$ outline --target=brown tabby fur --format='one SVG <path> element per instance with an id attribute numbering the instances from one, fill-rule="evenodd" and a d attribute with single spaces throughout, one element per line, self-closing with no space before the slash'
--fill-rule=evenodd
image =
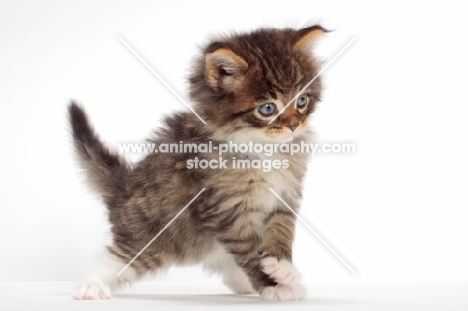
<path id="1" fill-rule="evenodd" d="M 207 190 L 130 265 L 140 275 L 173 265 L 199 264 L 219 243 L 230 254 L 247 275 L 252 286 L 257 292 L 276 283 L 261 271 L 259 260 L 263 254 L 292 261 L 292 245 L 295 227 L 295 217 L 283 204 L 274 197 L 268 188 L 272 188 L 296 211 L 299 207 L 307 159 L 307 154 L 276 154 L 269 158 L 288 159 L 290 168 L 267 172 L 257 169 L 187 169 L 185 163 L 196 156 L 201 159 L 218 159 L 218 154 L 175 154 L 153 153 L 131 167 L 122 157 L 106 149 L 92 129 L 82 108 L 72 101 L 69 110 L 75 148 L 92 186 L 102 197 L 109 210 L 109 219 L 112 227 L 113 243 L 107 250 L 121 259 L 123 268 L 203 187 Z M 310 133 L 306 128 L 308 118 L 320 98 L 321 84 L 319 78 L 308 88 L 309 102 L 304 111 L 298 111 L 293 104 L 270 125 L 267 120 L 258 117 L 257 107 L 271 99 L 279 99 L 286 105 L 318 71 L 319 65 L 312 56 L 311 45 L 325 30 L 318 25 L 302 29 L 261 29 L 250 33 L 227 36 L 209 44 L 195 62 L 190 79 L 190 94 L 196 112 L 207 122 L 205 126 L 193 113 L 178 113 L 166 118 L 163 125 L 149 141 L 156 143 L 200 143 L 212 140 L 214 144 L 236 138 L 236 134 L 257 131 L 273 141 L 290 126 L 296 126 L 301 133 L 295 136 L 293 142 L 308 141 Z M 256 158 L 255 154 L 226 154 L 223 159 Z"/>

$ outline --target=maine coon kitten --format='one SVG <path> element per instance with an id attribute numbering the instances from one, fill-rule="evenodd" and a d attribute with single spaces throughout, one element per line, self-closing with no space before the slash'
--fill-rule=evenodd
<path id="1" fill-rule="evenodd" d="M 176 265 L 202 264 L 206 268 L 220 274 L 225 284 L 237 293 L 258 292 L 266 300 L 291 300 L 305 298 L 307 289 L 299 283 L 301 275 L 292 264 L 292 245 L 295 227 L 295 216 L 268 188 L 273 188 L 295 211 L 300 207 L 302 180 L 306 170 L 307 154 L 300 153 L 292 155 L 278 153 L 268 157 L 263 154 L 233 152 L 222 155 L 228 162 L 227 169 L 189 169 L 186 164 L 189 159 L 218 159 L 217 153 L 153 153 L 134 165 L 128 164 L 122 157 L 105 147 L 90 125 L 83 109 L 73 102 L 68 106 L 76 151 L 93 189 L 101 195 L 108 209 L 113 241 L 96 260 L 89 273 L 73 294 L 75 299 L 110 299 L 112 287 L 132 281 L 143 275 Z M 190 95 L 196 112 L 206 121 L 206 126 L 191 112 L 173 114 L 165 119 L 164 124 L 149 141 L 157 144 L 182 142 L 198 144 L 213 141 L 214 145 L 224 142 L 247 143 L 298 143 L 308 140 L 307 122 L 321 94 L 320 79 L 316 79 L 272 124 L 267 124 L 318 72 L 319 64 L 312 55 L 312 46 L 326 31 L 321 27 L 316 25 L 298 30 L 290 29 L 261 29 L 248 33 L 219 38 L 204 49 L 201 57 L 196 60 L 190 78 Z M 273 169 L 269 172 L 259 169 L 232 169 L 233 159 L 279 159 L 288 161 L 288 168 Z M 118 277 L 119 272 L 203 187 L 207 189 Z"/>

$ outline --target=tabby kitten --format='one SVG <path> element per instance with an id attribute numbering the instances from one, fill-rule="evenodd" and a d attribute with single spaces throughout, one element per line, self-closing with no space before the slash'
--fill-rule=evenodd
<path id="1" fill-rule="evenodd" d="M 73 101 L 69 107 L 70 120 L 76 152 L 92 187 L 102 198 L 108 209 L 113 241 L 96 260 L 87 276 L 74 293 L 74 299 L 110 299 L 112 289 L 120 284 L 133 281 L 148 273 L 160 271 L 174 265 L 191 265 L 201 263 L 206 269 L 220 274 L 225 284 L 237 293 L 259 293 L 265 300 L 290 300 L 303 299 L 306 295 L 306 288 L 299 283 L 300 275 L 292 263 L 292 246 L 295 228 L 295 216 L 271 191 L 270 187 L 297 212 L 301 195 L 302 181 L 306 170 L 307 154 L 302 153 L 291 155 L 280 153 L 268 157 L 263 154 L 232 152 L 223 155 L 229 169 L 188 169 L 187 161 L 196 157 L 209 160 L 218 159 L 217 153 L 153 153 L 134 165 L 129 165 L 122 157 L 106 148 L 92 128 L 83 109 Z M 248 33 L 222 37 L 206 46 L 201 57 L 196 60 L 190 78 L 190 96 L 196 112 L 207 122 L 206 126 L 191 112 L 173 114 L 165 119 L 164 124 L 149 141 L 156 144 L 181 142 L 199 144 L 211 141 L 216 145 L 224 142 L 245 143 L 298 143 L 309 140 L 307 121 L 320 97 L 321 89 L 320 79 L 316 79 L 291 105 L 270 124 L 269 123 L 318 72 L 319 64 L 312 55 L 313 44 L 327 31 L 316 25 L 298 30 L 290 29 L 261 29 Z M 230 165 L 236 159 L 267 159 L 288 160 L 288 167 L 266 171 L 260 169 L 237 169 Z M 173 218 L 203 188 L 207 188 L 180 216 L 123 272 L 119 273 Z"/>

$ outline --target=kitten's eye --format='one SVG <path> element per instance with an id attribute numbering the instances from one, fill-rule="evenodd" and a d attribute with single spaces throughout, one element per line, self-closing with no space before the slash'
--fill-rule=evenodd
<path id="1" fill-rule="evenodd" d="M 276 111 L 276 105 L 273 103 L 266 103 L 258 107 L 258 110 L 262 115 L 267 116 L 271 115 L 272 114 Z"/>
<path id="2" fill-rule="evenodd" d="M 308 96 L 307 94 L 303 94 L 296 99 L 296 104 L 297 108 L 303 108 L 308 102 Z"/>

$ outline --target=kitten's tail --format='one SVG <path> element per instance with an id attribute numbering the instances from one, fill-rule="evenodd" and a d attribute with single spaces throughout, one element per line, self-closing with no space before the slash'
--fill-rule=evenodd
<path id="1" fill-rule="evenodd" d="M 117 154 L 110 151 L 101 141 L 91 126 L 84 110 L 76 102 L 72 101 L 68 107 L 69 113 L 69 120 L 72 130 L 73 140 L 76 152 L 81 165 L 85 169 L 87 176 L 92 188 L 98 192 L 106 200 L 112 198 L 116 192 L 122 191 L 122 187 L 123 181 L 130 171 L 130 166 L 124 159 Z"/>

